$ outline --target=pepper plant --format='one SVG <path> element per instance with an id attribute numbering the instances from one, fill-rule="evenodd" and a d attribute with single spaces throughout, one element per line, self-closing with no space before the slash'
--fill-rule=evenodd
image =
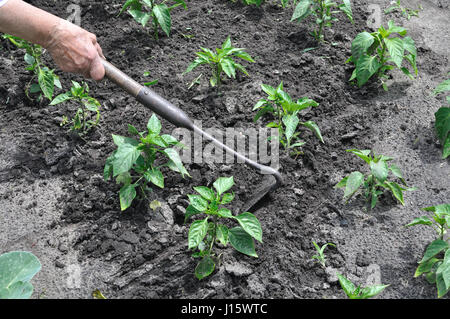
<path id="1" fill-rule="evenodd" d="M 396 0 L 391 2 L 391 6 L 384 10 L 385 14 L 387 14 L 398 11 L 405 17 L 409 20 L 414 16 L 418 17 L 420 15 L 418 14 L 421 9 L 423 9 L 421 5 L 419 3 L 419 9 L 415 10 L 405 7 L 402 6 L 400 0 Z"/>
<path id="2" fill-rule="evenodd" d="M 127 0 L 124 4 L 119 14 L 120 15 L 126 10 L 134 19 L 138 23 L 145 27 L 150 20 L 152 21 L 155 40 L 158 39 L 158 26 L 162 29 L 169 38 L 172 27 L 171 10 L 181 5 L 186 9 L 188 9 L 184 0 L 174 0 L 170 1 L 166 0 L 160 2 L 153 0 Z M 168 6 L 166 2 L 175 2 L 175 4 Z"/>
<path id="3" fill-rule="evenodd" d="M 72 124 L 71 129 L 75 131 L 79 131 L 83 134 L 87 133 L 91 128 L 99 123 L 100 117 L 100 103 L 94 98 L 89 96 L 89 88 L 87 83 L 83 82 L 81 86 L 77 81 L 72 81 L 72 86 L 69 92 L 58 95 L 49 105 L 55 105 L 72 100 L 76 101 L 80 106 L 77 110 L 73 119 L 71 120 Z M 66 116 L 63 124 L 69 121 Z"/>
<path id="4" fill-rule="evenodd" d="M 146 191 L 152 189 L 147 185 L 151 184 L 164 189 L 164 176 L 161 170 L 166 167 L 181 174 L 184 178 L 185 175 L 190 176 L 186 170 L 177 151 L 172 147 L 180 144 L 175 138 L 167 134 L 161 134 L 161 123 L 154 113 L 149 120 L 147 126 L 147 131 L 143 132 L 139 132 L 134 126 L 128 124 L 128 129 L 129 133 L 135 135 L 137 139 L 112 134 L 114 144 L 118 147 L 106 161 L 104 169 L 104 176 L 105 182 L 111 178 L 115 178 L 117 183 L 122 185 L 119 194 L 121 210 L 125 210 L 131 206 L 132 202 L 137 197 L 137 189 L 140 193 L 142 198 L 146 198 Z M 160 158 L 159 154 L 168 159 L 168 161 L 160 165 L 155 162 Z"/>
<path id="5" fill-rule="evenodd" d="M 376 32 L 370 33 L 365 31 L 358 34 L 353 41 L 351 48 L 352 55 L 345 63 L 351 62 L 356 66 L 349 81 L 356 80 L 358 86 L 360 87 L 366 83 L 372 76 L 376 76 L 381 82 L 384 90 L 388 90 L 385 81 L 388 77 L 386 72 L 396 68 L 400 69 L 404 74 L 413 79 L 415 78 L 408 69 L 402 65 L 404 59 L 411 65 L 416 77 L 418 73 L 416 60 L 417 52 L 414 40 L 406 35 L 407 31 L 405 28 L 397 26 L 391 21 L 388 21 L 388 30 L 381 26 Z"/>
<path id="6" fill-rule="evenodd" d="M 317 124 L 313 121 L 300 122 L 299 117 L 299 112 L 310 107 L 317 107 L 319 104 L 314 100 L 304 97 L 295 101 L 283 90 L 283 82 L 281 82 L 277 88 L 264 84 L 261 85 L 262 90 L 268 95 L 267 98 L 260 99 L 254 106 L 253 111 L 257 110 L 257 113 L 254 118 L 255 122 L 265 114 L 271 114 L 275 120 L 267 124 L 267 127 L 278 128 L 279 132 L 279 142 L 283 145 L 285 149 L 294 149 L 305 144 L 305 142 L 299 139 L 300 132 L 297 132 L 297 128 L 300 124 L 312 131 L 323 144 L 324 142 L 320 130 Z"/>
<path id="7" fill-rule="evenodd" d="M 222 206 L 228 204 L 234 199 L 234 193 L 228 192 L 234 184 L 234 178 L 232 177 L 220 177 L 213 184 L 213 189 L 203 186 L 193 187 L 198 194 L 194 194 L 188 195 L 190 204 L 186 209 L 185 222 L 195 215 L 205 214 L 207 218 L 195 220 L 190 226 L 188 236 L 188 249 L 194 250 L 193 257 L 202 258 L 195 268 L 195 275 L 199 280 L 208 276 L 213 272 L 220 257 L 213 252 L 214 244 L 218 242 L 225 246 L 229 244 L 238 251 L 249 256 L 258 257 L 255 248 L 254 239 L 262 243 L 262 231 L 261 226 L 257 218 L 249 212 L 243 212 L 235 217 L 229 209 Z M 235 220 L 240 225 L 229 229 L 224 223 L 221 223 L 229 220 Z"/>
<path id="8" fill-rule="evenodd" d="M 336 273 L 340 284 L 346 295 L 351 299 L 368 299 L 373 297 L 381 293 L 385 288 L 390 285 L 375 285 L 362 288 L 359 286 L 356 287 L 351 281 L 339 273 Z"/>
<path id="9" fill-rule="evenodd" d="M 442 157 L 443 159 L 447 158 L 450 154 L 450 107 L 442 106 L 435 114 L 435 129 L 439 138 L 441 145 L 443 145 Z M 433 92 L 435 96 L 443 92 L 450 92 L 450 79 L 447 79 L 438 85 Z M 446 97 L 448 103 L 450 103 L 450 96 Z"/>
<path id="10" fill-rule="evenodd" d="M 440 298 L 446 295 L 450 289 L 450 252 L 448 238 L 446 240 L 445 235 L 450 227 L 450 204 L 442 204 L 424 208 L 422 210 L 433 213 L 432 219 L 428 216 L 423 216 L 415 219 L 410 223 L 405 226 L 408 227 L 419 225 L 425 225 L 433 228 L 437 231 L 438 237 L 428 245 L 422 258 L 415 272 L 414 277 L 416 278 L 424 274 L 426 279 L 431 284 L 436 284 L 438 296 Z"/>
<path id="11" fill-rule="evenodd" d="M 326 259 L 324 253 L 325 248 L 329 245 L 333 247 L 336 247 L 336 245 L 332 243 L 327 243 L 321 246 L 320 248 L 316 242 L 312 241 L 313 244 L 317 252 L 317 255 L 313 255 L 312 258 L 312 259 L 317 261 L 323 268 L 326 268 Z"/>
<path id="12" fill-rule="evenodd" d="M 339 182 L 334 188 L 344 188 L 344 199 L 346 199 L 346 204 L 361 187 L 363 188 L 363 194 L 371 210 L 375 207 L 378 200 L 378 196 L 383 194 L 383 189 L 390 191 L 395 198 L 404 206 L 403 191 L 411 191 L 415 189 L 406 187 L 406 182 L 402 176 L 400 169 L 394 164 L 388 165 L 388 162 L 393 158 L 382 155 L 370 155 L 371 150 L 362 150 L 352 149 L 347 151 L 356 155 L 365 161 L 369 165 L 370 173 L 366 176 L 362 173 L 358 171 L 353 172 Z M 395 182 L 387 179 L 390 172 L 393 176 L 397 178 L 402 186 Z"/>
<path id="13" fill-rule="evenodd" d="M 316 26 L 312 33 L 315 39 L 319 42 L 324 41 L 324 36 L 325 28 L 330 28 L 333 22 L 339 21 L 333 15 L 339 12 L 343 12 L 347 16 L 351 23 L 353 23 L 351 4 L 350 0 L 342 0 L 341 5 L 331 0 L 301 0 L 297 3 L 292 16 L 291 21 L 301 22 L 310 16 L 316 17 L 315 22 Z M 336 12 L 335 8 L 341 10 Z M 287 4 L 286 2 L 283 6 Z"/>
<path id="14" fill-rule="evenodd" d="M 216 48 L 216 52 L 206 48 L 201 48 L 202 51 L 196 53 L 197 57 L 188 67 L 183 74 L 190 72 L 200 65 L 207 64 L 210 66 L 212 73 L 210 80 L 210 85 L 219 87 L 221 83 L 221 76 L 223 72 L 230 78 L 236 78 L 236 71 L 238 70 L 248 76 L 248 73 L 242 65 L 234 61 L 234 58 L 239 58 L 249 62 L 255 63 L 252 57 L 241 48 L 236 48 L 232 46 L 230 36 L 228 36 L 221 48 Z"/>
<path id="15" fill-rule="evenodd" d="M 26 50 L 25 51 L 24 59 L 27 64 L 26 70 L 31 71 L 34 75 L 25 87 L 26 96 L 31 100 L 30 94 L 39 94 L 37 98 L 38 102 L 42 101 L 43 97 L 52 100 L 53 98 L 55 87 L 61 89 L 62 87 L 58 76 L 54 72 L 54 70 L 49 69 L 42 61 L 43 48 L 39 45 L 33 44 L 27 41 L 17 37 L 9 35 L 3 35 L 3 38 L 7 39 L 17 47 L 17 48 Z M 30 84 L 36 79 L 37 77 L 37 83 Z"/>

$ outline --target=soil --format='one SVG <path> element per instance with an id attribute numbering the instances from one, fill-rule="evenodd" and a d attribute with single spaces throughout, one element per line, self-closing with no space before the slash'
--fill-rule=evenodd
<path id="1" fill-rule="evenodd" d="M 303 154 L 295 158 L 280 149 L 279 169 L 285 180 L 283 186 L 266 197 L 254 212 L 263 226 L 263 244 L 256 243 L 257 258 L 247 257 L 228 248 L 219 248 L 223 261 L 210 277 L 198 282 L 193 273 L 197 262 L 187 249 L 188 224 L 183 224 L 183 213 L 193 186 L 210 185 L 219 176 L 235 176 L 235 207 L 239 207 L 262 180 L 258 174 L 243 164 L 190 163 L 185 166 L 193 178 L 183 179 L 174 173 L 168 173 L 164 190 L 155 189 L 149 196 L 163 205 L 155 211 L 137 201 L 125 212 L 120 211 L 117 186 L 113 181 L 105 182 L 102 177 L 105 160 L 114 150 L 111 134 L 127 135 L 127 123 L 143 129 L 152 113 L 109 81 L 89 82 L 91 93 L 102 105 L 101 124 L 82 139 L 59 126 L 62 115 L 72 115 L 77 106 L 69 103 L 53 106 L 28 100 L 24 92 L 24 86 L 32 77 L 24 68 L 23 53 L 4 40 L 0 40 L 0 203 L 2 219 L 0 226 L 0 253 L 15 250 L 30 250 L 41 260 L 43 267 L 33 280 L 35 298 L 91 298 L 91 292 L 98 288 L 107 298 L 345 298 L 335 275 L 337 270 L 360 285 L 379 283 L 391 284 L 378 298 L 401 299 L 418 298 L 423 299 L 436 298 L 436 289 L 423 278 L 413 278 L 416 265 L 435 233 L 421 226 L 408 228 L 402 226 L 424 213 L 419 208 L 450 202 L 450 161 L 441 159 L 441 148 L 434 130 L 434 114 L 444 102 L 444 98 L 431 96 L 431 92 L 449 73 L 450 15 L 448 4 L 440 0 L 420 1 L 424 9 L 409 21 L 398 13 L 382 17 L 383 25 L 390 19 L 407 28 L 418 49 L 418 77 L 412 81 L 399 72 L 392 72 L 386 93 L 375 80 L 359 89 L 348 82 L 353 66 L 344 63 L 350 55 L 351 40 L 361 31 L 370 30 L 368 5 L 376 3 L 384 10 L 390 1 L 353 0 L 354 25 L 343 16 L 326 35 L 329 42 L 318 47 L 309 34 L 311 26 L 289 22 L 292 12 L 268 1 L 260 8 L 222 0 L 187 0 L 188 10 L 174 8 L 172 36 L 168 38 L 161 33 L 158 42 L 126 14 L 117 17 L 122 1 L 81 1 L 81 26 L 96 34 L 107 59 L 140 83 L 158 79 L 154 90 L 184 110 L 192 118 L 201 121 L 204 128 L 257 128 L 267 123 L 265 119 L 254 124 L 252 106 L 263 96 L 260 83 L 276 86 L 282 80 L 286 91 L 294 98 L 308 96 L 321 104 L 303 115 L 302 119 L 317 121 L 324 137 L 324 145 L 305 130 Z M 343 192 L 333 187 L 339 180 L 354 170 L 367 171 L 361 160 L 345 150 L 353 148 L 372 149 L 378 154 L 391 156 L 402 171 L 408 185 L 418 188 L 405 194 L 405 206 L 400 205 L 386 192 L 372 211 L 365 210 L 363 197 L 358 196 L 346 204 L 342 200 Z M 238 76 L 236 80 L 224 80 L 220 95 L 208 87 L 206 74 L 200 84 L 187 88 L 203 69 L 182 75 L 200 47 L 218 48 L 229 34 L 235 46 L 243 47 L 257 62 L 245 64 L 250 76 Z M 29 2 L 64 18 L 68 17 L 67 1 L 34 0 Z M 326 249 L 327 269 L 310 260 L 315 253 L 312 240 L 321 245 L 330 242 L 337 245 Z M 70 80 L 82 81 L 82 77 L 58 72 L 64 88 L 70 88 Z M 401 1 L 405 7 L 417 8 L 418 1 Z M 164 132 L 171 133 L 175 127 L 163 120 Z M 45 55 L 47 63 L 53 66 L 51 58 Z M 150 70 L 150 77 L 142 75 Z"/>

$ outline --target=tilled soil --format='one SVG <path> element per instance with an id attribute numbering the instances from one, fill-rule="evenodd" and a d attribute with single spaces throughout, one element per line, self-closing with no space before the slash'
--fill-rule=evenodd
<path id="1" fill-rule="evenodd" d="M 0 252 L 21 249 L 34 252 L 43 263 L 43 269 L 36 277 L 34 298 L 89 298 L 92 291 L 98 288 L 110 298 L 345 298 L 334 273 L 339 271 L 357 284 L 390 283 L 380 298 L 436 298 L 436 289 L 421 278 L 412 278 L 416 265 L 434 234 L 427 228 L 403 228 L 406 223 L 423 214 L 419 208 L 450 202 L 450 161 L 441 159 L 441 147 L 434 132 L 434 114 L 445 101 L 431 95 L 433 88 L 444 79 L 449 70 L 448 37 L 437 41 L 434 31 L 449 34 L 449 8 L 438 1 L 422 1 L 422 13 L 408 21 L 398 13 L 382 17 L 385 25 L 390 18 L 406 26 L 418 49 L 418 77 L 412 81 L 399 72 L 392 72 L 386 93 L 375 80 L 359 89 L 348 82 L 353 66 L 344 63 L 350 55 L 351 40 L 361 31 L 368 30 L 368 4 L 376 3 L 384 10 L 390 1 L 352 0 L 355 24 L 351 24 L 344 15 L 326 35 L 329 42 L 318 47 L 308 33 L 312 29 L 306 24 L 289 23 L 293 8 L 283 9 L 269 1 L 260 8 L 222 0 L 193 0 L 187 1 L 188 9 L 174 8 L 172 36 L 155 40 L 126 14 L 117 17 L 122 1 L 80 1 L 82 27 L 96 34 L 107 59 L 139 82 L 159 79 L 154 90 L 181 108 L 205 128 L 258 128 L 267 123 L 265 119 L 253 123 L 253 105 L 264 96 L 259 84 L 277 85 L 282 81 L 287 92 L 294 98 L 308 96 L 321 104 L 302 115 L 302 119 L 318 122 L 326 143 L 321 143 L 308 131 L 301 131 L 307 144 L 302 147 L 303 154 L 295 157 L 280 149 L 279 169 L 285 180 L 283 186 L 265 198 L 254 212 L 263 227 L 263 244 L 256 243 L 257 258 L 247 257 L 228 248 L 219 248 L 223 260 L 211 277 L 198 282 L 193 273 L 197 261 L 187 249 L 188 224 L 184 224 L 183 215 L 193 186 L 210 185 L 220 176 L 235 176 L 235 212 L 263 179 L 244 164 L 188 163 L 186 167 L 192 177 L 185 180 L 173 172 L 167 174 L 165 189 L 156 189 L 147 196 L 162 202 L 162 207 L 153 212 L 146 201 L 135 201 L 130 209 L 121 213 L 118 196 L 119 185 L 102 178 L 105 160 L 114 150 L 111 134 L 127 135 L 127 123 L 143 129 L 152 113 L 109 81 L 89 82 L 91 93 L 102 105 L 101 124 L 82 139 L 58 125 L 63 115 L 72 115 L 77 106 L 69 104 L 53 106 L 28 100 L 23 87 L 32 77 L 24 70 L 23 53 L 4 40 L 0 41 L 0 105 L 1 109 L 0 202 L 5 217 L 0 224 Z M 405 193 L 405 207 L 385 193 L 373 211 L 364 210 L 364 198 L 358 196 L 346 204 L 342 201 L 343 192 L 333 187 L 340 179 L 354 170 L 367 171 L 361 160 L 345 150 L 352 149 L 373 149 L 376 153 L 391 156 L 402 171 L 408 185 L 417 187 L 417 191 Z M 235 46 L 244 48 L 257 62 L 245 64 L 250 76 L 238 76 L 236 80 L 225 80 L 219 94 L 207 84 L 207 68 L 182 75 L 200 47 L 218 48 L 229 34 Z M 36 1 L 30 3 L 63 17 L 68 16 L 66 1 Z M 330 242 L 337 245 L 326 249 L 327 269 L 310 260 L 315 251 L 312 240 L 321 245 Z M 69 88 L 71 79 L 82 81 L 81 77 L 58 73 L 65 88 Z M 163 132 L 171 133 L 175 127 L 163 120 Z M 432 28 L 423 22 L 428 16 L 437 21 Z M 187 88 L 203 70 L 200 84 Z M 409 1 L 409 7 L 417 7 L 417 1 Z M 142 75 L 150 70 L 150 78 Z"/>

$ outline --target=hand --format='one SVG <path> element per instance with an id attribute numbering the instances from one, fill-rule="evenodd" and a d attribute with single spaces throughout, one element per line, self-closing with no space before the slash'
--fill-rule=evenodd
<path id="1" fill-rule="evenodd" d="M 51 29 L 48 39 L 44 45 L 62 71 L 81 74 L 87 78 L 91 78 L 97 81 L 101 80 L 105 76 L 105 71 L 100 58 L 104 58 L 101 48 L 97 42 L 95 35 L 65 20 L 61 20 Z"/>

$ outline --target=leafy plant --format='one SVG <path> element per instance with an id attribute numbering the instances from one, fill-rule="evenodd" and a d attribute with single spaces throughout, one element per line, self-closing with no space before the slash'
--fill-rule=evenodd
<path id="1" fill-rule="evenodd" d="M 406 182 L 402 176 L 400 169 L 394 164 L 388 165 L 388 162 L 392 160 L 392 158 L 381 155 L 370 156 L 371 150 L 362 150 L 352 149 L 347 151 L 356 155 L 365 161 L 369 165 L 370 173 L 366 177 L 361 172 L 357 171 L 353 172 L 339 182 L 334 188 L 344 188 L 344 198 L 347 203 L 356 192 L 362 187 L 364 191 L 364 197 L 372 210 L 375 206 L 379 196 L 383 193 L 382 189 L 390 191 L 395 198 L 404 206 L 403 191 L 411 191 L 415 188 L 406 188 L 393 181 L 388 180 L 389 173 L 391 173 L 399 180 L 402 185 L 406 186 Z"/>
<path id="2" fill-rule="evenodd" d="M 443 150 L 442 157 L 443 159 L 447 158 L 450 154 L 450 107 L 446 107 L 442 106 L 435 114 L 435 128 L 440 142 L 443 146 Z M 447 79 L 438 85 L 433 92 L 435 96 L 441 93 L 450 91 L 450 79 Z M 448 103 L 450 103 L 450 96 L 446 97 Z"/>
<path id="3" fill-rule="evenodd" d="M 119 13 L 120 16 L 125 10 L 135 19 L 133 20 L 145 27 L 150 20 L 152 21 L 155 40 L 158 39 L 158 26 L 162 29 L 169 38 L 172 27 L 171 10 L 181 5 L 186 9 L 188 9 L 184 0 L 171 0 L 176 3 L 171 6 L 166 5 L 167 0 L 165 0 L 160 3 L 154 0 L 127 0 Z"/>
<path id="4" fill-rule="evenodd" d="M 3 35 L 3 38 L 7 39 L 20 49 L 24 49 L 25 51 L 24 59 L 27 64 L 26 70 L 31 71 L 33 76 L 26 86 L 25 89 L 26 96 L 31 100 L 30 94 L 39 93 L 37 100 L 39 103 L 44 97 L 52 101 L 54 93 L 55 86 L 60 89 L 62 88 L 59 78 L 54 72 L 54 70 L 50 70 L 42 61 L 41 57 L 43 53 L 43 49 L 40 45 L 33 44 L 27 41 L 17 37 L 9 35 Z M 39 82 L 31 84 L 36 77 Z"/>
<path id="5" fill-rule="evenodd" d="M 347 16 L 352 24 L 353 22 L 351 4 L 350 0 L 342 0 L 341 5 L 331 0 L 301 0 L 297 3 L 292 16 L 291 21 L 301 22 L 310 16 L 316 17 L 315 22 L 316 26 L 312 33 L 315 39 L 319 42 L 324 41 L 324 34 L 325 28 L 330 28 L 333 22 L 339 21 L 332 15 L 339 12 L 333 9 L 337 8 Z"/>
<path id="6" fill-rule="evenodd" d="M 336 247 L 336 245 L 332 243 L 327 243 L 320 247 L 315 243 L 317 242 L 312 241 L 317 252 L 317 255 L 313 255 L 312 258 L 313 259 L 314 259 L 318 262 L 325 268 L 326 266 L 326 261 L 324 253 L 325 248 L 329 245 L 335 247 Z"/>
<path id="7" fill-rule="evenodd" d="M 404 27 L 395 26 L 393 22 L 389 20 L 387 31 L 382 25 L 376 32 L 370 33 L 365 31 L 358 34 L 353 41 L 351 47 L 352 55 L 345 63 L 351 62 L 355 64 L 355 68 L 349 81 L 356 80 L 359 87 L 365 84 L 374 75 L 380 79 L 384 90 L 388 90 L 384 79 L 388 78 L 386 72 L 396 68 L 400 69 L 404 74 L 413 79 L 415 78 L 406 67 L 402 66 L 403 60 L 406 60 L 412 67 L 417 77 L 418 71 L 416 61 L 417 52 L 414 40 L 406 35 L 407 31 Z"/>
<path id="8" fill-rule="evenodd" d="M 0 255 L 0 299 L 26 299 L 30 298 L 33 292 L 33 285 L 29 282 L 41 268 L 41 264 L 36 256 L 29 252 L 21 251 L 13 251 Z"/>
<path id="9" fill-rule="evenodd" d="M 69 92 L 58 95 L 49 105 L 56 105 L 67 101 L 72 100 L 76 101 L 80 106 L 77 110 L 74 117 L 71 121 L 72 124 L 71 129 L 75 131 L 79 131 L 83 133 L 87 133 L 91 128 L 99 123 L 100 117 L 100 103 L 94 98 L 89 96 L 89 89 L 88 84 L 83 82 L 81 86 L 77 81 L 72 81 L 72 86 Z M 67 117 L 63 121 L 67 123 L 69 121 Z"/>
<path id="10" fill-rule="evenodd" d="M 186 170 L 177 151 L 172 147 L 180 144 L 175 138 L 167 134 L 161 134 L 161 123 L 154 113 L 149 120 L 147 126 L 147 132 L 139 132 L 133 125 L 128 125 L 128 132 L 138 137 L 138 140 L 131 138 L 112 134 L 114 144 L 118 147 L 106 161 L 104 169 L 104 176 L 105 182 L 111 178 L 115 178 L 117 183 L 122 185 L 119 194 L 121 210 L 125 210 L 130 207 L 137 194 L 136 189 L 140 190 L 143 198 L 146 198 L 146 191 L 152 189 L 147 185 L 150 183 L 160 188 L 164 188 L 164 177 L 161 168 L 166 167 L 172 170 L 178 172 L 184 177 L 185 175 L 190 176 Z M 159 165 L 155 163 L 158 158 L 160 153 L 169 160 L 166 163 Z"/>
<path id="11" fill-rule="evenodd" d="M 419 14 L 420 9 L 422 9 L 422 7 L 419 3 L 419 9 L 415 10 L 413 10 L 409 8 L 403 7 L 400 0 L 396 0 L 391 2 L 392 6 L 391 6 L 385 10 L 384 9 L 385 14 L 388 14 L 395 11 L 400 11 L 403 16 L 407 17 L 408 20 L 410 20 L 412 16 L 419 16 L 418 12 Z"/>
<path id="12" fill-rule="evenodd" d="M 210 79 L 210 85 L 219 87 L 221 83 L 221 76 L 223 72 L 230 78 L 236 78 L 236 69 L 248 76 L 246 69 L 240 64 L 235 62 L 233 59 L 237 57 L 246 61 L 254 63 L 255 62 L 252 57 L 241 48 L 232 47 L 230 35 L 221 46 L 221 48 L 216 48 L 216 53 L 209 49 L 205 48 L 201 48 L 202 51 L 196 53 L 197 57 L 188 67 L 183 74 L 190 72 L 200 65 L 207 64 L 211 67 L 212 75 Z"/>
<path id="13" fill-rule="evenodd" d="M 299 138 L 300 132 L 297 132 L 298 125 L 302 125 L 312 131 L 323 144 L 324 142 L 320 130 L 317 124 L 313 121 L 300 122 L 299 117 L 299 112 L 310 107 L 316 107 L 320 104 L 311 99 L 304 97 L 295 101 L 283 90 L 283 82 L 281 82 L 277 88 L 264 84 L 261 85 L 262 90 L 268 95 L 267 98 L 261 99 L 257 102 L 252 111 L 258 110 L 258 111 L 254 118 L 255 123 L 260 117 L 268 113 L 272 114 L 275 120 L 266 125 L 269 127 L 278 128 L 279 132 L 279 142 L 287 149 L 293 149 L 301 146 L 306 143 Z"/>
<path id="14" fill-rule="evenodd" d="M 193 256 L 201 259 L 195 270 L 195 274 L 198 279 L 202 279 L 208 276 L 213 272 L 220 257 L 213 253 L 214 243 L 219 242 L 226 247 L 228 243 L 238 251 L 249 256 L 258 257 L 253 239 L 255 239 L 262 243 L 262 231 L 261 226 L 258 220 L 253 214 L 246 212 L 234 216 L 230 210 L 222 206 L 230 203 L 234 198 L 234 193 L 226 192 L 231 189 L 234 184 L 234 177 L 220 177 L 213 184 L 213 189 L 203 186 L 193 187 L 198 194 L 188 195 L 190 204 L 186 209 L 185 222 L 187 222 L 192 216 L 205 213 L 207 218 L 196 220 L 191 224 L 188 235 L 188 249 L 194 250 Z M 238 222 L 240 225 L 230 229 L 225 225 L 220 222 L 232 219 Z"/>
<path id="15" fill-rule="evenodd" d="M 337 276 L 340 284 L 346 295 L 351 299 L 368 299 L 373 297 L 381 293 L 385 288 L 390 285 L 375 285 L 362 288 L 359 286 L 355 287 L 355 285 L 348 279 L 337 272 Z"/>
<path id="16" fill-rule="evenodd" d="M 429 244 L 426 249 L 424 255 L 415 272 L 414 277 L 416 278 L 424 274 L 426 279 L 431 284 L 436 284 L 439 299 L 440 298 L 447 294 L 450 289 L 450 252 L 448 240 L 445 240 L 444 236 L 450 227 L 450 204 L 443 204 L 439 205 L 423 208 L 424 211 L 433 212 L 432 220 L 427 216 L 423 216 L 415 219 L 404 227 L 420 225 L 430 226 L 436 230 L 438 234 L 438 238 Z"/>

